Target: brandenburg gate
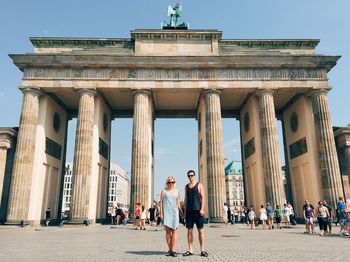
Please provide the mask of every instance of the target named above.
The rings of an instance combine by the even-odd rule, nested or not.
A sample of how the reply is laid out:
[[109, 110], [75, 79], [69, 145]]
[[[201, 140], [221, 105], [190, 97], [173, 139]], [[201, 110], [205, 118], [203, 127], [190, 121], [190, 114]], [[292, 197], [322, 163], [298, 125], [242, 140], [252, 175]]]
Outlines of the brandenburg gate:
[[[137, 201], [149, 207], [153, 200], [154, 124], [155, 118], [192, 118], [198, 121], [198, 173], [206, 191], [207, 204], [206, 215], [212, 221], [221, 221], [223, 204], [225, 200], [224, 159], [222, 136], [222, 118], [231, 117], [240, 121], [242, 157], [247, 205], [257, 206], [269, 202], [274, 206], [285, 202], [281, 177], [281, 166], [279, 143], [284, 145], [294, 208], [300, 218], [303, 203], [306, 198], [314, 203], [321, 199], [335, 200], [343, 194], [327, 96], [330, 89], [327, 74], [335, 66], [339, 56], [318, 55], [315, 50], [318, 40], [240, 40], [222, 39], [222, 32], [215, 30], [132, 30], [130, 38], [29, 38], [34, 47], [34, 53], [10, 55], [14, 63], [23, 73], [20, 89], [23, 94], [22, 110], [12, 168], [5, 219], [7, 223], [37, 223], [45, 217], [45, 208], [50, 207], [54, 218], [58, 217], [60, 213], [65, 162], [68, 120], [77, 117], [70, 221], [74, 223], [98, 222], [106, 218], [111, 136], [111, 121], [116, 118], [133, 118], [131, 181], [131, 208]], [[284, 141], [278, 141], [276, 122], [282, 121]], [[3, 165], [7, 149], [6, 145], [0, 147]]]

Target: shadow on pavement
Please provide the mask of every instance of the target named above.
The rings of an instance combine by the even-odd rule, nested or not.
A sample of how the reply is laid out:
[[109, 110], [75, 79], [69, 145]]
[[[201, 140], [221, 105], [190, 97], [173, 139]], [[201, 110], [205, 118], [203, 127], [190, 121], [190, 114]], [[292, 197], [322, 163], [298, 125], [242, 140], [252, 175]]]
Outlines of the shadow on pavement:
[[140, 255], [150, 256], [161, 255], [165, 255], [166, 253], [167, 252], [159, 251], [126, 251], [125, 253], [129, 254]]

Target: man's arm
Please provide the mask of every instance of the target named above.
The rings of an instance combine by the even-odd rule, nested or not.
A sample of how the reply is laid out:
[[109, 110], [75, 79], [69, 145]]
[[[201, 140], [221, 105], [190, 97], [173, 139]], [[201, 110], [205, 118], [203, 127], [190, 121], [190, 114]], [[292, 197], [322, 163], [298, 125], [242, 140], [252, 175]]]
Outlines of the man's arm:
[[184, 193], [185, 191], [184, 198], [184, 209], [183, 207], [184, 212], [183, 216], [186, 217], [186, 213], [187, 199], [186, 197], [187, 193], [187, 186], [185, 186]]
[[203, 186], [200, 182], [198, 186], [198, 187], [201, 197], [201, 206], [200, 215], [202, 216], [204, 215], [205, 199], [205, 195]]

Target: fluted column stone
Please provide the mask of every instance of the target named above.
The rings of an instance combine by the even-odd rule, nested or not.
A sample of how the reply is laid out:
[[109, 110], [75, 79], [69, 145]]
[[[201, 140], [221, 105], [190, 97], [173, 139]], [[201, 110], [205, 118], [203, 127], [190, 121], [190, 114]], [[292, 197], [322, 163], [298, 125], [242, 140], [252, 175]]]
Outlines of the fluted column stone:
[[7, 217], [7, 223], [18, 223], [21, 221], [28, 221], [29, 208], [32, 185], [33, 168], [35, 151], [35, 145], [36, 131], [38, 122], [39, 104], [39, 98], [42, 92], [37, 88], [22, 88], [23, 96], [22, 108], [19, 127], [16, 152], [14, 158], [13, 168], [10, 189]]
[[79, 108], [77, 122], [73, 168], [72, 197], [70, 211], [70, 220], [74, 223], [82, 223], [89, 220], [88, 218], [90, 202], [90, 189], [92, 166], [93, 129], [94, 119], [94, 101], [96, 93], [95, 89], [79, 89], [78, 92], [80, 93]]
[[5, 171], [7, 159], [7, 151], [10, 147], [10, 145], [3, 143], [0, 140], [0, 207], [1, 205], [1, 201], [3, 186], [4, 179], [5, 175]]
[[[263, 171], [265, 187], [266, 201], [270, 203], [274, 207], [275, 207], [284, 203], [280, 158], [278, 147], [278, 137], [277, 132], [275, 111], [273, 93], [271, 90], [262, 90], [257, 92], [259, 111], [259, 115], [260, 129], [262, 153]], [[254, 203], [257, 204], [264, 204], [262, 203]]]
[[150, 183], [152, 156], [150, 149], [152, 141], [152, 125], [153, 117], [151, 111], [152, 106], [151, 93], [146, 90], [137, 90], [133, 92], [134, 98], [133, 130], [132, 141], [132, 153], [131, 176], [131, 191], [130, 206], [133, 211], [135, 203], [140, 203], [146, 207], [146, 208], [150, 206], [149, 199], [151, 192], [150, 187]]
[[328, 90], [318, 90], [311, 93], [311, 97], [313, 110], [316, 133], [321, 178], [321, 182], [324, 198], [332, 202], [334, 206], [338, 197], [343, 195], [342, 185], [338, 160], [335, 143], [334, 135], [331, 120], [327, 95]]
[[225, 195], [224, 160], [224, 155], [222, 133], [222, 120], [221, 116], [220, 91], [216, 90], [209, 90], [204, 92], [205, 100], [206, 129], [207, 155], [207, 176], [208, 190], [207, 194], [208, 204], [208, 212], [211, 222], [223, 222], [223, 206], [226, 198]]

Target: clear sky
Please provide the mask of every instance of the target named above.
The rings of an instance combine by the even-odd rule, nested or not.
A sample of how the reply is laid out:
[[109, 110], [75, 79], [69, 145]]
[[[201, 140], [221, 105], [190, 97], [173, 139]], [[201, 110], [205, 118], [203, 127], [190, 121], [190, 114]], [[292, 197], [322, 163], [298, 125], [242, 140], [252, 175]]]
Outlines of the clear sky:
[[[223, 31], [223, 39], [263, 39], [314, 38], [322, 40], [317, 48], [318, 53], [342, 56], [337, 65], [329, 74], [329, 80], [333, 90], [328, 94], [334, 126], [344, 126], [350, 123], [350, 90], [349, 77], [350, 69], [350, 14], [350, 0], [295, 0], [291, 1], [271, 0], [217, 0], [213, 1], [195, 0], [183, 0], [183, 15], [182, 20], [190, 23], [191, 29], [217, 29]], [[22, 1], [18, 0], [0, 0], [0, 127], [18, 126], [22, 99], [22, 94], [17, 88], [21, 82], [21, 72], [13, 65], [8, 53], [30, 53], [33, 49], [29, 40], [29, 36], [54, 37], [130, 37], [129, 31], [135, 29], [158, 29], [162, 21], [166, 20], [167, 5], [177, 2], [165, 0], [104, 1], [74, 0], [45, 1], [41, 0]], [[165, 176], [172, 175], [178, 178], [178, 187], [183, 188], [186, 182], [185, 171], [191, 168], [197, 170], [197, 125], [194, 119], [157, 119], [155, 125], [156, 129], [155, 154], [155, 188], [158, 193], [164, 185]], [[112, 126], [112, 159], [127, 171], [130, 171], [132, 119], [116, 119]], [[240, 151], [238, 123], [235, 119], [223, 119], [223, 126], [225, 157], [229, 160], [240, 160]], [[75, 121], [71, 121], [69, 127], [70, 135], [67, 160], [73, 159]]]

